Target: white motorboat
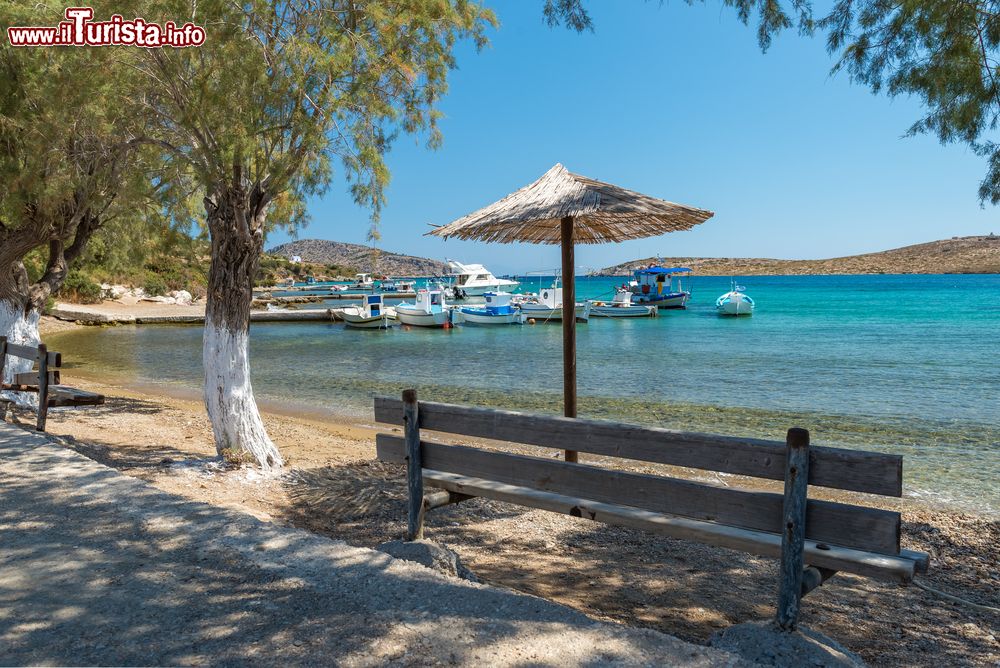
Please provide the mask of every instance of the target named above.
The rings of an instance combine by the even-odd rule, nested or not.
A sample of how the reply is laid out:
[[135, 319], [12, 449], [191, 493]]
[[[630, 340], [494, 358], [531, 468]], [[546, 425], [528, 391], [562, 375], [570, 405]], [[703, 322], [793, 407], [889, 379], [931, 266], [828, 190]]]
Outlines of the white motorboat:
[[374, 290], [374, 281], [371, 274], [363, 273], [356, 274], [354, 283], [350, 285], [350, 289], [359, 290]]
[[395, 306], [396, 319], [403, 324], [427, 327], [449, 327], [451, 323], [451, 311], [446, 304], [443, 292], [439, 290], [419, 289], [416, 294], [415, 302], [411, 304], [404, 302]]
[[620, 288], [611, 302], [593, 301], [591, 305], [590, 315], [596, 317], [622, 318], [627, 317], [651, 317], [657, 315], [657, 306], [645, 304], [632, 304], [632, 291]]
[[523, 320], [523, 313], [512, 305], [512, 294], [504, 292], [498, 293], [488, 292], [484, 294], [485, 305], [481, 307], [461, 307], [459, 311], [464, 322], [479, 324], [521, 324]]
[[752, 315], [755, 307], [755, 302], [749, 296], [742, 292], [746, 287], [733, 283], [731, 291], [720, 296], [716, 301], [716, 307], [720, 315], [738, 316], [747, 315]]
[[347, 327], [369, 329], [387, 329], [395, 325], [395, 320], [392, 316], [392, 311], [384, 306], [382, 295], [367, 295], [362, 304], [344, 307], [339, 312]]
[[[524, 315], [525, 320], [532, 319], [539, 321], [561, 321], [563, 316], [563, 309], [562, 288], [554, 287], [541, 289], [537, 298], [520, 302], [518, 307]], [[589, 318], [591, 307], [591, 301], [576, 304], [575, 309], [576, 320], [586, 322]]]
[[465, 264], [449, 259], [450, 277], [454, 278], [451, 288], [456, 298], [463, 298], [469, 296], [482, 296], [487, 292], [498, 293], [515, 287], [520, 284], [513, 280], [497, 278], [481, 264]]

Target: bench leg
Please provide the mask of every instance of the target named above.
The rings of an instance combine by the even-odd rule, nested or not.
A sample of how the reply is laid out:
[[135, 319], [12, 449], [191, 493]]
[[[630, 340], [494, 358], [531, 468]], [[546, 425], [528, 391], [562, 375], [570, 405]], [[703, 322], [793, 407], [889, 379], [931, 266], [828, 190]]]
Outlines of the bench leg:
[[47, 365], [48, 363], [47, 347], [43, 344], [39, 344], [38, 348], [39, 354], [39, 376], [38, 409], [36, 431], [44, 432], [45, 428], [48, 408], [49, 396], [49, 390], [48, 385], [49, 377]]
[[783, 524], [779, 592], [777, 612], [777, 624], [784, 630], [794, 630], [798, 621], [803, 585], [805, 524], [807, 497], [809, 457], [809, 431], [792, 427], [788, 432], [786, 440], [786, 466], [783, 509]]
[[419, 422], [419, 416], [416, 391], [410, 388], [402, 393], [407, 464], [408, 500], [408, 524], [406, 540], [410, 541], [423, 539], [424, 500]]

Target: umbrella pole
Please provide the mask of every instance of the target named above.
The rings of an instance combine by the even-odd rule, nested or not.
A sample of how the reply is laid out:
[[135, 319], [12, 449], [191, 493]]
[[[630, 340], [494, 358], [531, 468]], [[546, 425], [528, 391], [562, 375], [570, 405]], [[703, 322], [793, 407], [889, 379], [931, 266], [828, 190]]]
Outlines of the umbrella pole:
[[[576, 344], [575, 291], [574, 222], [573, 217], [561, 218], [562, 284], [562, 312], [564, 375], [564, 415], [568, 417], [577, 417]], [[565, 462], [578, 462], [578, 452], [573, 450], [565, 450]]]

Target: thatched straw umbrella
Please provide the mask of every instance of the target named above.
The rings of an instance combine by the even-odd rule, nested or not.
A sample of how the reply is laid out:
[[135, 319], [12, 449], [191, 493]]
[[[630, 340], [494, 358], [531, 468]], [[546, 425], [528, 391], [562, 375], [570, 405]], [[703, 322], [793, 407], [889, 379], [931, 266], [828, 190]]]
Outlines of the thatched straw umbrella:
[[[522, 242], [544, 244], [562, 244], [564, 363], [564, 415], [575, 418], [577, 410], [575, 318], [566, 316], [575, 312], [574, 244], [612, 243], [690, 229], [711, 217], [712, 212], [655, 198], [569, 172], [560, 164], [556, 164], [538, 180], [496, 202], [429, 233], [436, 236], [504, 243]], [[566, 451], [566, 461], [576, 461], [576, 451]]]

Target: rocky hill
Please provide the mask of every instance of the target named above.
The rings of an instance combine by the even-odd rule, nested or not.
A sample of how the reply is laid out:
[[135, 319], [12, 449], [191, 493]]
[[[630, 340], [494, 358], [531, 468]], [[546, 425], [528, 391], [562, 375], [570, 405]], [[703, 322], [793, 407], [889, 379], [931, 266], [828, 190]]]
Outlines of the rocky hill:
[[389, 252], [361, 245], [316, 239], [302, 239], [277, 246], [267, 251], [270, 255], [275, 255], [290, 259], [294, 256], [300, 256], [304, 262], [355, 268], [357, 272], [375, 273], [393, 276], [429, 276], [446, 274], [448, 270], [447, 263], [431, 259]]
[[957, 237], [873, 253], [819, 260], [786, 260], [762, 258], [723, 258], [683, 257], [638, 259], [600, 270], [595, 275], [627, 275], [636, 269], [656, 262], [665, 266], [687, 266], [702, 275], [790, 275], [863, 274], [1000, 273], [1000, 237], [992, 234], [987, 236]]

